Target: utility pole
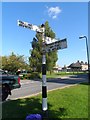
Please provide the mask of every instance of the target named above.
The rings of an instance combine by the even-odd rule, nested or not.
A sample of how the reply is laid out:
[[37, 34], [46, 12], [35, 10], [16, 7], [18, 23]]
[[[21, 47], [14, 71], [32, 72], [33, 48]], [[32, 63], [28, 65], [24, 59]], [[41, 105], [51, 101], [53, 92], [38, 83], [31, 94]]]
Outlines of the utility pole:
[[85, 38], [86, 42], [86, 45], [87, 55], [88, 67], [88, 81], [90, 81], [90, 63], [89, 56], [89, 52], [88, 41], [87, 36], [80, 36], [79, 39], [81, 39]]

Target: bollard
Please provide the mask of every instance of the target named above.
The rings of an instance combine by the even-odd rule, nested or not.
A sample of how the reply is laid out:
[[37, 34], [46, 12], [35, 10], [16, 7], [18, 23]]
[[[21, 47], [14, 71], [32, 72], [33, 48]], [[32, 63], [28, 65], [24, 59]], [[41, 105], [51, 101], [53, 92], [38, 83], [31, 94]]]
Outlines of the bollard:
[[25, 120], [42, 120], [42, 118], [40, 114], [31, 114], [27, 116]]

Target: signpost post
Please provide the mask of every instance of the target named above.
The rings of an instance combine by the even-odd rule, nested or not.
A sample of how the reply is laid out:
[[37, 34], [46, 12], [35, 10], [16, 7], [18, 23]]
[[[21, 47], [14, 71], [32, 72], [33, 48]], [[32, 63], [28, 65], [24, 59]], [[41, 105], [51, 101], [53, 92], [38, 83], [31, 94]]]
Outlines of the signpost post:
[[45, 43], [45, 26], [43, 24], [41, 25], [43, 33], [42, 34], [42, 116], [43, 120], [48, 118], [48, 114], [47, 101], [47, 90], [46, 77], [46, 56]]
[[48, 118], [48, 114], [47, 99], [47, 91], [46, 76], [46, 53], [61, 49], [67, 48], [67, 42], [66, 38], [61, 40], [55, 39], [53, 39], [49, 37], [45, 36], [45, 27], [43, 23], [41, 26], [42, 27], [39, 27], [35, 25], [25, 22], [18, 20], [18, 25], [23, 27], [26, 28], [30, 29], [34, 31], [42, 33], [42, 119], [45, 120], [43, 119], [47, 120]]

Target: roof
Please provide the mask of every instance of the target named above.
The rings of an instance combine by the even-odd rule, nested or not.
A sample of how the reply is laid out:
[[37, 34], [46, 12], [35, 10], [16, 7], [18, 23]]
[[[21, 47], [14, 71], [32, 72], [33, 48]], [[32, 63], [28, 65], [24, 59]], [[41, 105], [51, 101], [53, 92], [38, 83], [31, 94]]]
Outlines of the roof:
[[78, 62], [74, 63], [73, 63], [69, 65], [69, 67], [74, 68], [81, 68], [81, 64]]
[[73, 63], [68, 66], [70, 68], [81, 68], [83, 64], [84, 65], [88, 65], [86, 61], [85, 64], [82, 60], [80, 63], [79, 59], [76, 63]]

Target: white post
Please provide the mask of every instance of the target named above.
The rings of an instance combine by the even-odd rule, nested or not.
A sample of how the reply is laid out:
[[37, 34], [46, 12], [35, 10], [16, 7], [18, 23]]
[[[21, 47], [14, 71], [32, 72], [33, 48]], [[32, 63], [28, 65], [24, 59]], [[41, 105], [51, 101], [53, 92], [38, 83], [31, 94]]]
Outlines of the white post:
[[44, 51], [45, 37], [45, 28], [43, 24], [42, 29], [43, 30], [42, 37], [42, 41], [43, 39], [42, 46], [43, 51], [42, 60], [42, 107], [43, 117], [42, 115], [43, 119], [48, 117], [47, 110], [48, 109], [47, 106], [47, 90], [46, 77], [46, 52]]

